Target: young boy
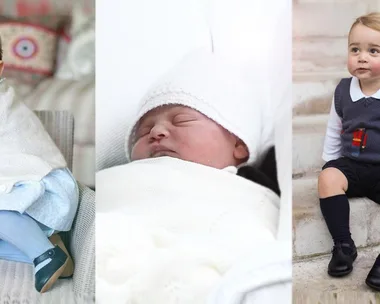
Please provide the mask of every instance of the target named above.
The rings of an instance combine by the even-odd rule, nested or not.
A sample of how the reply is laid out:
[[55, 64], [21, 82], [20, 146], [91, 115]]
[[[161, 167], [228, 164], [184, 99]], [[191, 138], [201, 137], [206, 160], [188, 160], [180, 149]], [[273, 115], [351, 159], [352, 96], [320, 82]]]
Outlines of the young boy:
[[[341, 80], [335, 91], [328, 124], [324, 147], [323, 159], [327, 161], [319, 177], [318, 186], [321, 210], [334, 242], [331, 261], [328, 266], [328, 274], [335, 277], [340, 277], [349, 274], [353, 268], [353, 262], [357, 256], [357, 251], [349, 230], [349, 204], [348, 197], [367, 197], [380, 205], [380, 13], [372, 13], [358, 18], [351, 27], [348, 40], [348, 70], [353, 77]], [[380, 256], [379, 254], [367, 278], [365, 283], [376, 290], [380, 290]]]
[[[1, 79], [0, 86], [0, 247], [0, 258], [33, 264], [35, 275], [35, 289], [42, 293], [47, 291], [59, 277], [70, 277], [73, 273], [73, 263], [61, 239], [56, 233], [60, 231], [68, 231], [71, 227], [76, 211], [78, 203], [78, 189], [74, 178], [67, 168], [64, 158], [34, 113], [23, 104], [15, 99], [14, 90], [6, 84], [5, 79]], [[0, 50], [0, 77], [3, 70], [2, 52]]]

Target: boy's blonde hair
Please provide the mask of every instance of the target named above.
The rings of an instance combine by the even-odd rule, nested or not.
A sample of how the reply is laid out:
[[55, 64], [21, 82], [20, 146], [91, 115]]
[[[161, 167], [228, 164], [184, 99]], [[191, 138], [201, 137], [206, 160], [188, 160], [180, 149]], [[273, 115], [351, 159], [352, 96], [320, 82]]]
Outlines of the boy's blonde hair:
[[372, 29], [380, 32], [380, 13], [378, 12], [374, 12], [369, 14], [358, 17], [352, 25], [350, 29], [349, 34], [350, 34], [352, 30], [356, 25], [361, 24]]

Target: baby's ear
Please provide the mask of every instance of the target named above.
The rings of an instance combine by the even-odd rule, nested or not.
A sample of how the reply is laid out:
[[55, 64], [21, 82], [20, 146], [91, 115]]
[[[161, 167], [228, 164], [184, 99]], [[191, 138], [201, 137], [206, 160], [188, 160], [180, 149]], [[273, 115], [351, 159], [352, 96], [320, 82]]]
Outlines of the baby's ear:
[[245, 161], [249, 158], [249, 154], [247, 146], [245, 145], [243, 141], [237, 138], [234, 151], [234, 155], [235, 159], [239, 160], [244, 162]]

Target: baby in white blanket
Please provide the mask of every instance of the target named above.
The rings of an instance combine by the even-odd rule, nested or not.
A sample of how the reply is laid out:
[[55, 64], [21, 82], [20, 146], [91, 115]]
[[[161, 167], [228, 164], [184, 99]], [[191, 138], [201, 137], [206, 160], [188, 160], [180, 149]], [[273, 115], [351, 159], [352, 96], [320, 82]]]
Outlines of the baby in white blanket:
[[[273, 143], [272, 121], [263, 119], [270, 117], [266, 111], [264, 91], [254, 87], [239, 67], [227, 64], [215, 54], [197, 53], [187, 57], [156, 84], [144, 97], [138, 112], [126, 134], [126, 155], [132, 163], [100, 171], [97, 176], [97, 300], [101, 303], [111, 302], [140, 304], [243, 303], [235, 297], [241, 298], [250, 291], [249, 278], [243, 285], [233, 286], [229, 282], [237, 282], [255, 269], [265, 266], [249, 259], [255, 258], [255, 251], [274, 243], [278, 217], [279, 199], [275, 192], [237, 176], [238, 167], [258, 161]], [[282, 263], [288, 261], [286, 274], [281, 268], [276, 275], [282, 283], [291, 281], [291, 257], [277, 252], [276, 258], [269, 253], [271, 263]], [[251, 287], [260, 289], [267, 284], [275, 287], [277, 280], [263, 276], [263, 280], [253, 280]], [[228, 274], [243, 256], [247, 263], [246, 273], [232, 271], [232, 279]], [[111, 238], [111, 229], [118, 232]]]
[[[67, 168], [66, 162], [58, 149], [35, 114], [22, 103], [15, 98], [14, 88], [8, 86], [5, 79], [1, 79], [0, 86], [0, 259], [29, 263], [34, 265], [35, 281], [35, 289], [41, 293], [47, 291], [59, 277], [70, 277], [73, 273], [73, 262], [66, 249], [57, 232], [70, 230], [78, 206], [78, 189], [75, 179]], [[4, 64], [0, 56], [0, 77], [3, 70]]]

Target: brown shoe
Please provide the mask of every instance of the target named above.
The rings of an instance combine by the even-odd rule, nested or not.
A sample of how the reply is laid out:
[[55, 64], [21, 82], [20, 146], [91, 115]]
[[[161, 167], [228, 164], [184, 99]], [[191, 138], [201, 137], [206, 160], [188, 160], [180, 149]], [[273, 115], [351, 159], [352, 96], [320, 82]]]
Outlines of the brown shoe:
[[74, 264], [72, 259], [60, 236], [59, 234], [54, 234], [50, 237], [49, 238], [50, 242], [55, 246], [57, 245], [65, 252], [68, 257], [68, 262], [67, 260], [66, 266], [64, 270], [61, 274], [59, 278], [63, 279], [64, 278], [68, 278], [72, 277], [74, 270]]

